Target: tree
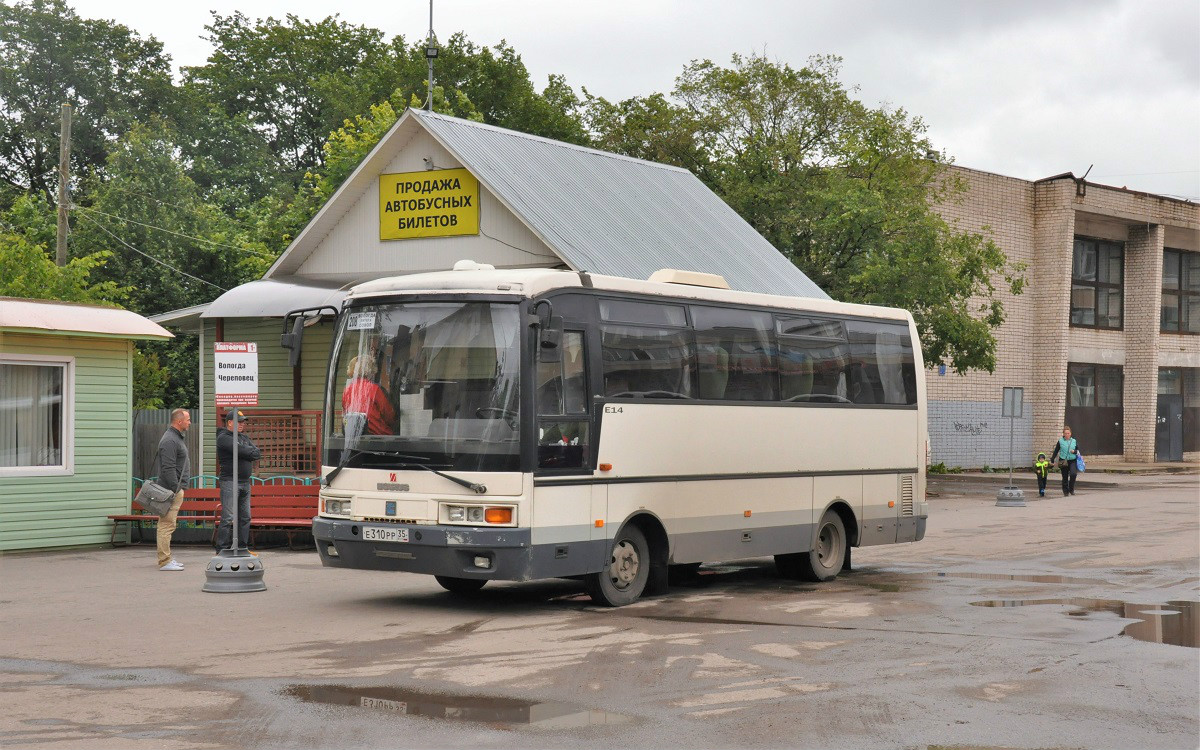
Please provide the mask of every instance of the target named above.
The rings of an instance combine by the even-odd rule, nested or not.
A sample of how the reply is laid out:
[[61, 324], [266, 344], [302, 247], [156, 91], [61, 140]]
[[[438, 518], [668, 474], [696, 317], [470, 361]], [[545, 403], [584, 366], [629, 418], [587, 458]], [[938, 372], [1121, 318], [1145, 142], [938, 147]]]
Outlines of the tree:
[[236, 227], [219, 209], [204, 201], [196, 184], [188, 177], [176, 155], [173, 128], [161, 119], [150, 119], [146, 124], [135, 123], [112, 151], [105, 166], [106, 180], [88, 183], [87, 198], [75, 208], [76, 225], [72, 240], [72, 253], [107, 249], [114, 255], [101, 274], [130, 285], [129, 307], [140, 314], [151, 315], [209, 301], [253, 274], [242, 271], [254, 254], [236, 243]]
[[675, 105], [658, 96], [613, 105], [601, 100], [588, 100], [589, 120], [598, 142], [634, 155], [666, 161], [691, 169], [778, 249], [835, 299], [900, 307], [910, 310], [917, 322], [927, 363], [946, 363], [959, 373], [972, 369], [994, 370], [996, 342], [992, 331], [1005, 319], [997, 288], [1022, 292], [1021, 265], [1009, 263], [996, 244], [982, 234], [959, 231], [942, 219], [933, 206], [960, 200], [964, 187], [946, 170], [947, 157], [935, 151], [922, 121], [901, 109], [869, 108], [838, 81], [840, 58], [816, 57], [799, 70], [757, 55], [735, 56], [727, 69], [706, 60], [689, 64], [675, 83]]
[[71, 167], [73, 176], [87, 176], [103, 165], [109, 143], [125, 131], [133, 120], [170, 109], [172, 94], [169, 62], [157, 40], [142, 37], [127, 27], [109, 21], [81, 19], [61, 0], [21, 0], [12, 4], [0, 4], [0, 184], [13, 193], [32, 191], [49, 197], [56, 185], [61, 104], [73, 104]]
[[212, 23], [206, 26], [214, 51], [205, 65], [184, 69], [184, 83], [230, 118], [243, 118], [259, 132], [277, 160], [277, 166], [296, 183], [305, 172], [323, 164], [321, 147], [326, 137], [346, 117], [366, 110], [369, 104], [385, 97], [390, 88], [375, 98], [355, 93], [364, 64], [376, 60], [386, 48], [379, 30], [340, 21], [335, 14], [315, 23], [288, 13], [283, 22], [270, 17], [251, 22], [241, 11], [225, 17], [214, 13]]
[[124, 297], [124, 290], [113, 281], [91, 281], [91, 275], [111, 258], [112, 253], [100, 252], [74, 258], [61, 268], [47, 253], [45, 246], [32, 243], [21, 233], [0, 230], [0, 296], [90, 303], [113, 306]]

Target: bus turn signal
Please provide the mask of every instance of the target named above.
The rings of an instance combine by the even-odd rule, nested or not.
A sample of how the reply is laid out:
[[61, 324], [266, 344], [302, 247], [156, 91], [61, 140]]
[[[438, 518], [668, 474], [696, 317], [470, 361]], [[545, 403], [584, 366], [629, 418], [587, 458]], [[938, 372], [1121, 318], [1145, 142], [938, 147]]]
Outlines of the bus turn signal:
[[507, 524], [512, 522], [512, 508], [493, 507], [485, 509], [485, 522], [493, 524]]

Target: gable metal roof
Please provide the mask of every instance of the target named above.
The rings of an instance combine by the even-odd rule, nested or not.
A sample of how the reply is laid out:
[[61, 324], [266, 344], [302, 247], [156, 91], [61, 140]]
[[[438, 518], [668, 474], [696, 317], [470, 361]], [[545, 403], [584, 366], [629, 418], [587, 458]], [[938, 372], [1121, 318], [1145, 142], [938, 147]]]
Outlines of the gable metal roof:
[[680, 168], [604, 152], [421, 110], [408, 110], [410, 114], [573, 269], [643, 280], [659, 269], [672, 268], [721, 274], [735, 290], [829, 299], [827, 295], [693, 174]]

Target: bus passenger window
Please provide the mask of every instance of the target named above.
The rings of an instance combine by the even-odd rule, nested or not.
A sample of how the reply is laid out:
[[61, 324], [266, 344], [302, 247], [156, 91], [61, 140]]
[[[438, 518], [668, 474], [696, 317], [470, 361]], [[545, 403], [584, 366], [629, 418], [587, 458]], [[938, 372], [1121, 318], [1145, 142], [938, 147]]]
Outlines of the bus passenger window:
[[604, 390], [606, 396], [617, 398], [693, 399], [693, 383], [695, 353], [687, 331], [639, 326], [605, 325], [602, 330], [602, 343]]
[[844, 325], [841, 321], [801, 318], [791, 318], [778, 320], [779, 360], [781, 388], [781, 400], [790, 402], [849, 403], [853, 380], [850, 370], [850, 351]]
[[773, 321], [771, 314], [763, 312], [693, 305], [692, 314], [696, 335], [699, 370], [700, 398], [742, 401], [777, 401], [777, 366], [772, 339]]
[[873, 321], [851, 320], [847, 322], [852, 359], [850, 397], [856, 404], [916, 404], [914, 356], [907, 325], [889, 321]]

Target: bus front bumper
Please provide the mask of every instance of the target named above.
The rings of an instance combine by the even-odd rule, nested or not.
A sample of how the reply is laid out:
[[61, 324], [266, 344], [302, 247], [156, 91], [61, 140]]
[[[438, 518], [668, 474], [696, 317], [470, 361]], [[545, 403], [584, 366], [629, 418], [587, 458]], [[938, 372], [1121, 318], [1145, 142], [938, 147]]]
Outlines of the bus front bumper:
[[[530, 530], [526, 528], [485, 528], [466, 526], [389, 524], [377, 524], [317, 517], [313, 522], [313, 534], [323, 566], [408, 572], [473, 579], [525, 581], [534, 579], [534, 559]], [[363, 529], [382, 527], [388, 529], [407, 529], [408, 542], [363, 540]]]

